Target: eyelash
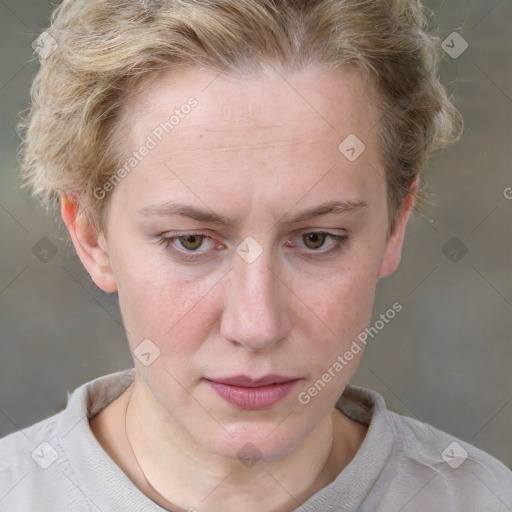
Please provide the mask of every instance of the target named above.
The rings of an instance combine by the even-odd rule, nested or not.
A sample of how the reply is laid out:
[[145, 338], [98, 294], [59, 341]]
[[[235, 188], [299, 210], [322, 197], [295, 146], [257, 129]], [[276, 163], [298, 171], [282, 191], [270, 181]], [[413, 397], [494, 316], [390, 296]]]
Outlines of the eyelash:
[[[211, 237], [202, 233], [190, 232], [184, 232], [180, 233], [172, 233], [166, 236], [160, 236], [156, 243], [160, 246], [163, 246], [183, 260], [188, 261], [196, 261], [200, 258], [202, 253], [198, 250], [194, 251], [171, 248], [171, 244], [180, 237], [193, 236], [200, 237], [204, 240], [207, 239], [213, 241], [215, 240]], [[341, 235], [337, 235], [322, 231], [307, 231], [298, 236], [303, 236], [311, 234], [324, 235], [336, 242], [332, 248], [326, 251], [309, 249], [310, 253], [305, 257], [318, 257], [332, 255], [347, 246], [349, 242], [349, 237], [347, 234]]]

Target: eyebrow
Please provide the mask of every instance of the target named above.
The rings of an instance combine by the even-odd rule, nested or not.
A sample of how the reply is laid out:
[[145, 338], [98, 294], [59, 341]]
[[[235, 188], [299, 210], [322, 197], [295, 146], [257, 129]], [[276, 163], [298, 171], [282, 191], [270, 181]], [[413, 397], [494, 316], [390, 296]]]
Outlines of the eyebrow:
[[[223, 225], [229, 227], [234, 223], [231, 220], [224, 216], [215, 213], [206, 209], [202, 210], [192, 206], [179, 203], [173, 201], [169, 201], [160, 205], [150, 205], [138, 211], [138, 214], [145, 217], [152, 216], [164, 217], [177, 215], [187, 217], [202, 222]], [[277, 222], [280, 224], [290, 224], [297, 223], [317, 217], [329, 214], [336, 214], [347, 213], [368, 208], [368, 204], [364, 201], [339, 200], [330, 202], [304, 210], [292, 216], [285, 215]]]
[[364, 201], [337, 200], [339, 201], [333, 201], [305, 210], [291, 217], [287, 216], [284, 217], [278, 222], [283, 223], [297, 223], [317, 217], [329, 214], [336, 214], [347, 213], [368, 208], [368, 204]]

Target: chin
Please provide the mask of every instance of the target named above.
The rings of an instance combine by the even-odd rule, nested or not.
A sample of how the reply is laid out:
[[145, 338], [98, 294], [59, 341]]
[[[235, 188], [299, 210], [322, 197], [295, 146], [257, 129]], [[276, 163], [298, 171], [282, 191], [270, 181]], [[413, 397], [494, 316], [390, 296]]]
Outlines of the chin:
[[279, 426], [269, 424], [237, 423], [218, 430], [218, 435], [212, 436], [211, 431], [205, 436], [200, 436], [196, 441], [208, 451], [220, 457], [239, 460], [250, 467], [259, 460], [274, 460], [284, 457], [299, 444], [303, 437], [296, 429], [295, 424], [293, 431], [283, 425]]

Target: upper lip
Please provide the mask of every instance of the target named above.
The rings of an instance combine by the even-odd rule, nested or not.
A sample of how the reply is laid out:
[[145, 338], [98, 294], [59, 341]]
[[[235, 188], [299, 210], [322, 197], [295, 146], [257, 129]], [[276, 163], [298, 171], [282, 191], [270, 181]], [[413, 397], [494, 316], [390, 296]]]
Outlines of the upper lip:
[[214, 382], [233, 386], [248, 387], [257, 387], [297, 380], [297, 377], [290, 377], [272, 374], [270, 374], [256, 379], [245, 375], [239, 375], [230, 377], [214, 378], [206, 379]]

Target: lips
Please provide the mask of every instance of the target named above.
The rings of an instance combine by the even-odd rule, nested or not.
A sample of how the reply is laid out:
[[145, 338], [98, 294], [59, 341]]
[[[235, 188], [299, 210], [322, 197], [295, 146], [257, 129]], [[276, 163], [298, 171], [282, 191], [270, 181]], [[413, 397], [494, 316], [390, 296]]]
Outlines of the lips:
[[269, 375], [256, 379], [242, 375], [237, 376], [212, 379], [206, 379], [206, 381], [213, 390], [226, 401], [235, 407], [246, 410], [257, 410], [268, 409], [286, 397], [297, 383], [300, 379], [293, 377], [289, 377], [277, 375]]
[[227, 385], [244, 387], [248, 387], [248, 388], [265, 386], [274, 384], [278, 384], [291, 381], [297, 379], [293, 377], [288, 377], [277, 375], [269, 375], [256, 379], [243, 375], [236, 376], [216, 379], [209, 379], [211, 381]]

